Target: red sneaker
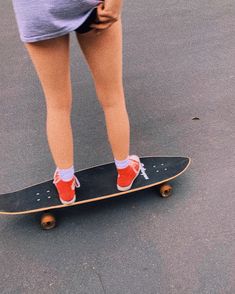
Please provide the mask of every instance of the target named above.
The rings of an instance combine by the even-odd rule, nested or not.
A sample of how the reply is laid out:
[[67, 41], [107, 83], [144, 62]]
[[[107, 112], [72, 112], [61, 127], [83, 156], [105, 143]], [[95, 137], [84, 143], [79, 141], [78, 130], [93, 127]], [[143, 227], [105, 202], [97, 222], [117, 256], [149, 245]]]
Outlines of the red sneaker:
[[139, 157], [135, 155], [132, 155], [128, 158], [130, 159], [130, 163], [126, 168], [122, 169], [117, 169], [118, 173], [117, 184], [117, 189], [120, 191], [126, 191], [130, 189], [131, 188], [134, 181], [137, 177], [139, 174], [141, 167], [141, 165]]
[[76, 176], [74, 174], [74, 177], [69, 181], [63, 181], [60, 177], [59, 173], [57, 168], [54, 174], [54, 178], [53, 185], [54, 183], [56, 187], [59, 195], [59, 198], [62, 204], [71, 204], [75, 202], [76, 200], [75, 186], [76, 188], [80, 187], [80, 184]]

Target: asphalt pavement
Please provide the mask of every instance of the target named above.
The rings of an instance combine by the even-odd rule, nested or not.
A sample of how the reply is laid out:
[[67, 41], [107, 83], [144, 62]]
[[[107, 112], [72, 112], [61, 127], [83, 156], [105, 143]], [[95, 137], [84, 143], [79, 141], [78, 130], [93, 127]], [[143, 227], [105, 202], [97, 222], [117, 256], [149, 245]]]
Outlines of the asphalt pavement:
[[[130, 0], [123, 3], [123, 69], [125, 92], [131, 124], [131, 152], [140, 156], [191, 156], [192, 165], [185, 174], [173, 181], [174, 195], [166, 199], [159, 197], [154, 189], [146, 190], [128, 196], [58, 211], [57, 215], [59, 222], [56, 230], [42, 231], [38, 224], [38, 216], [0, 216], [0, 294], [15, 293], [128, 294], [231, 294], [235, 292], [235, 132], [235, 2], [231, 0], [164, 0]], [[46, 110], [42, 90], [26, 50], [20, 40], [10, 0], [1, 1], [0, 14], [0, 157], [0, 194], [5, 193], [49, 179], [54, 171], [54, 164], [50, 155], [45, 133]], [[74, 99], [72, 116], [74, 132], [75, 156], [75, 169], [81, 169], [111, 161], [112, 157], [106, 134], [103, 113], [97, 101], [92, 79], [73, 32], [71, 38], [71, 67]]]

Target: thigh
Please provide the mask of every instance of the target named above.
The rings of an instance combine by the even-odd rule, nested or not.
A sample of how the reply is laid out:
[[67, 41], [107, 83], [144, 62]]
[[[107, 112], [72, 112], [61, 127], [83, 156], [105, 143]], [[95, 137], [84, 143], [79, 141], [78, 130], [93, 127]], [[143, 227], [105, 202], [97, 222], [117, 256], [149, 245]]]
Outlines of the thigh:
[[83, 35], [77, 34], [77, 38], [81, 48], [90, 68], [98, 94], [101, 92], [105, 95], [107, 93], [110, 97], [111, 92], [115, 92], [122, 91], [122, 26], [121, 19], [120, 19], [110, 27], [97, 35], [95, 33], [93, 30], [88, 33]]
[[29, 54], [34, 65], [39, 78], [41, 83], [46, 97], [49, 102], [53, 103], [53, 99], [55, 96], [58, 102], [62, 103], [67, 101], [65, 101], [71, 93], [70, 69], [69, 52], [69, 34], [64, 36], [60, 37], [38, 42], [32, 43], [25, 43], [25, 46]]

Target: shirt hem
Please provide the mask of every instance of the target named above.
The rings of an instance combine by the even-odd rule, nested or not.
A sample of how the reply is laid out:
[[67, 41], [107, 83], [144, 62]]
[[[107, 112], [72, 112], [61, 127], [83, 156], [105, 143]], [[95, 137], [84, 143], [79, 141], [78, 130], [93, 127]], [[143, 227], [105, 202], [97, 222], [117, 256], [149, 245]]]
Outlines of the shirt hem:
[[55, 32], [43, 35], [31, 37], [26, 37], [21, 35], [21, 41], [25, 43], [29, 43], [46, 40], [62, 36], [67, 34], [75, 30], [82, 25], [96, 7], [95, 7], [88, 12], [91, 12], [87, 14], [87, 16], [82, 23], [79, 24], [70, 28], [68, 28]]
[[76, 26], [76, 27], [71, 28], [57, 32], [43, 35], [39, 36], [31, 37], [21, 37], [21, 41], [25, 43], [29, 43], [34, 42], [46, 40], [62, 36], [67, 34], [75, 30], [75, 29], [80, 26]]

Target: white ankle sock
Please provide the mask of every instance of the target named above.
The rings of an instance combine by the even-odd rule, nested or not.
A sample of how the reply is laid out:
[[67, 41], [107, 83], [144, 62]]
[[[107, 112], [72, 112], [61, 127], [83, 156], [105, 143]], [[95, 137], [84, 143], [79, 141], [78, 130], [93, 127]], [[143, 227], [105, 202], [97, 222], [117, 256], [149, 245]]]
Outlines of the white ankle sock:
[[59, 174], [62, 180], [64, 181], [68, 181], [72, 179], [74, 175], [74, 168], [73, 166], [67, 169], [59, 169], [58, 167]]
[[117, 159], [114, 159], [116, 167], [118, 168], [116, 169], [122, 169], [126, 168], [129, 164], [129, 155], [125, 160], [121, 161], [115, 160]]

